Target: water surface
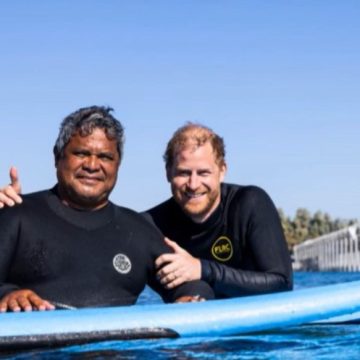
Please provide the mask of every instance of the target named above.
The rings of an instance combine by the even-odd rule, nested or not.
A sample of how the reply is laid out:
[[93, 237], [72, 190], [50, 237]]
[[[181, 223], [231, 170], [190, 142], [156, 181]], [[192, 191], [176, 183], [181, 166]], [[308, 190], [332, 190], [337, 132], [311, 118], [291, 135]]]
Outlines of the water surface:
[[[39, 350], [25, 353], [1, 354], [0, 359], [117, 359], [147, 359], [151, 360], [174, 359], [186, 360], [193, 359], [241, 359], [274, 360], [283, 359], [306, 360], [315, 359], [323, 360], [327, 359], [338, 360], [344, 359], [351, 360], [360, 359], [360, 325], [306, 325], [246, 336], [194, 338], [188, 339], [180, 339], [140, 340], [104, 342], [50, 350]], [[310, 287], [343, 282], [360, 280], [360, 273], [319, 272], [307, 273], [295, 273], [295, 288]], [[156, 303], [160, 301], [158, 296], [147, 289], [138, 300], [139, 304], [148, 303]]]

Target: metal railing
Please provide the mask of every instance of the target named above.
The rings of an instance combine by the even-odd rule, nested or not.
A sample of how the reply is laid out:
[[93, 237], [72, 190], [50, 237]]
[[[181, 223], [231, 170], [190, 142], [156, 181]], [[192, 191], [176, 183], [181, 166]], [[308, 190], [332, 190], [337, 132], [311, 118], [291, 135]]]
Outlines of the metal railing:
[[360, 224], [356, 224], [337, 231], [314, 239], [308, 240], [294, 247], [294, 270], [313, 271], [360, 271]]

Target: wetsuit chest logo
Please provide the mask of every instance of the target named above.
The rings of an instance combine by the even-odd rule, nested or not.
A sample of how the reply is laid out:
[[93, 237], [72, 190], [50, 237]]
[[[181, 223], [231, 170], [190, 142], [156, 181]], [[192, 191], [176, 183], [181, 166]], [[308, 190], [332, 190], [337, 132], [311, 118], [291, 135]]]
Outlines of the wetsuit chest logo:
[[231, 242], [229, 238], [225, 236], [220, 236], [214, 243], [212, 246], [211, 251], [213, 257], [219, 261], [227, 261], [232, 258], [233, 252], [233, 247]]
[[126, 255], [122, 254], [118, 254], [114, 256], [113, 261], [113, 265], [117, 272], [121, 273], [122, 274], [126, 274], [130, 272], [132, 265], [130, 260]]

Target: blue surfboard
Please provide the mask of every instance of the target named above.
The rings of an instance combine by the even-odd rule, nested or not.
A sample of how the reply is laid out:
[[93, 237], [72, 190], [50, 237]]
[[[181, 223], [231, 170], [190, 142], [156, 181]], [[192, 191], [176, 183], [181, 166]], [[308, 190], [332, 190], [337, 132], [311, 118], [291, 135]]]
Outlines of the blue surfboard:
[[0, 315], [0, 349], [23, 348], [30, 348], [44, 346], [60, 346], [94, 341], [166, 337], [230, 336], [322, 321], [333, 322], [355, 320], [354, 316], [360, 318], [360, 281], [356, 281], [279, 293], [196, 303], [147, 305], [138, 305], [122, 307], [97, 308], [73, 310], [61, 310], [40, 312], [5, 313]]

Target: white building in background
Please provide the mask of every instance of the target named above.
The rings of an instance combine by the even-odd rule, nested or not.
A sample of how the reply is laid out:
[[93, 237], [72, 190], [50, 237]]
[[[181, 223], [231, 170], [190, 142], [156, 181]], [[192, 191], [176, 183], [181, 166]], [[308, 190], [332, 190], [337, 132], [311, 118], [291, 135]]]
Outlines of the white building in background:
[[360, 224], [356, 224], [340, 230], [314, 239], [308, 240], [294, 247], [294, 270], [313, 271], [360, 271]]

